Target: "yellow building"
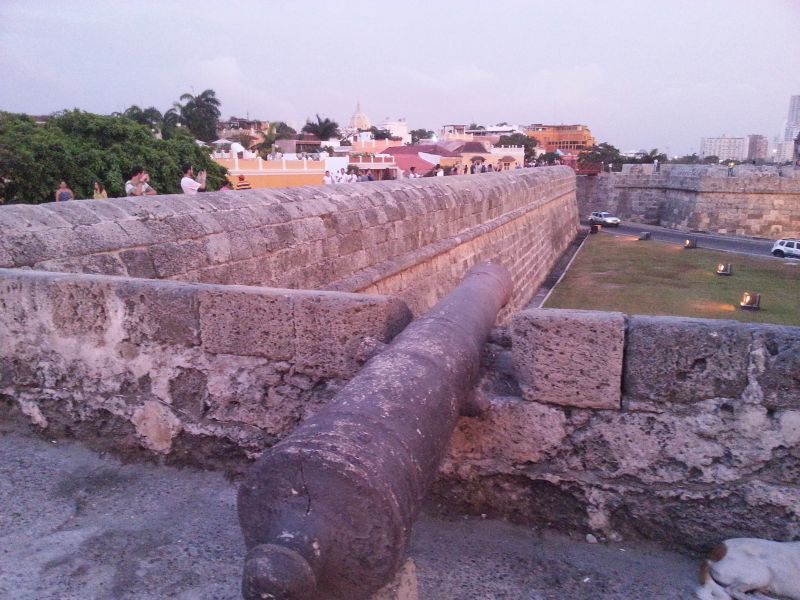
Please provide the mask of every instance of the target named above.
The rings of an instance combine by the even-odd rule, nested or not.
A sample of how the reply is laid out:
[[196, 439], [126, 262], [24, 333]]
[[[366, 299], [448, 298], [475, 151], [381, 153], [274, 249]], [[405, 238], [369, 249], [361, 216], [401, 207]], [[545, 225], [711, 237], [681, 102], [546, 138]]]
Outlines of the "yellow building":
[[325, 161], [299, 160], [264, 160], [260, 158], [248, 159], [235, 158], [214, 158], [215, 162], [228, 169], [228, 178], [232, 185], [236, 184], [239, 175], [243, 175], [253, 188], [278, 188], [293, 187], [305, 185], [322, 185], [325, 168]]
[[546, 152], [554, 152], [558, 150], [575, 153], [589, 149], [597, 143], [586, 125], [552, 125], [534, 124], [525, 128], [525, 132], [528, 136], [533, 137], [538, 141], [538, 148]]

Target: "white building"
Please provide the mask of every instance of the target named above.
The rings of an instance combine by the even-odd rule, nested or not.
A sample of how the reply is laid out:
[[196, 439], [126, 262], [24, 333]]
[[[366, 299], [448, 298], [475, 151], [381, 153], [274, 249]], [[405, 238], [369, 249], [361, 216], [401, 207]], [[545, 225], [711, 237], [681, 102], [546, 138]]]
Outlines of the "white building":
[[377, 129], [389, 131], [393, 137], [399, 137], [404, 144], [411, 144], [411, 137], [408, 126], [405, 118], [400, 118], [396, 120], [393, 120], [388, 117], [384, 120], [376, 125]]
[[748, 146], [747, 138], [741, 137], [728, 137], [724, 135], [720, 137], [701, 138], [700, 149], [700, 157], [705, 158], [711, 156], [717, 156], [721, 161], [731, 160], [742, 161], [747, 158]]
[[790, 162], [794, 161], [794, 141], [783, 141], [776, 144], [774, 161], [778, 163]]

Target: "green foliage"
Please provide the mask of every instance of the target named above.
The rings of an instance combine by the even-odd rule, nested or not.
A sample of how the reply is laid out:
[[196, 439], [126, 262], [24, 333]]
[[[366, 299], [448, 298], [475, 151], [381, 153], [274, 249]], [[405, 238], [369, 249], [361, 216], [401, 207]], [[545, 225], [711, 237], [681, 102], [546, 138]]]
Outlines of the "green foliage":
[[538, 143], [538, 141], [533, 137], [520, 133], [517, 133], [505, 136], [501, 136], [498, 142], [498, 146], [524, 146], [524, 159], [526, 164], [534, 160], [535, 158], [535, 149]]
[[415, 129], [410, 131], [411, 140], [411, 144], [417, 144], [420, 140], [425, 139], [429, 139], [434, 136], [434, 132], [430, 130], [422, 129]]
[[44, 126], [38, 126], [27, 116], [0, 112], [0, 200], [11, 203], [35, 203], [51, 201], [59, 181], [65, 180], [77, 198], [92, 198], [94, 180], [104, 183], [110, 197], [125, 195], [124, 185], [133, 166], [143, 166], [150, 174], [150, 183], [160, 193], [180, 193], [181, 164], [191, 163], [197, 172], [203, 169], [208, 173], [208, 189], [218, 189], [225, 179], [226, 170], [213, 161], [206, 150], [198, 146], [191, 135], [179, 128], [169, 140], [154, 139], [149, 126], [137, 124], [128, 117], [98, 115], [74, 110], [55, 114]]
[[206, 142], [210, 142], [215, 139], [220, 113], [219, 108], [221, 104], [213, 89], [208, 89], [196, 96], [186, 93], [179, 98], [184, 104], [176, 106], [181, 118], [181, 122], [194, 134], [196, 138]]
[[385, 129], [379, 129], [375, 126], [372, 126], [369, 131], [372, 133], [373, 139], [378, 140], [383, 140], [390, 139], [392, 136], [390, 131]]
[[467, 129], [472, 130], [476, 130], [480, 129], [481, 130], [485, 130], [485, 127], [474, 122], [469, 125]]
[[264, 140], [256, 146], [256, 150], [262, 158], [266, 158], [268, 154], [273, 153], [273, 147], [276, 141], [282, 139], [290, 139], [298, 133], [294, 129], [284, 122], [279, 121], [270, 124], [268, 130], [264, 135]]
[[627, 162], [618, 149], [612, 145], [604, 142], [591, 148], [587, 151], [580, 154], [578, 161], [580, 164], [591, 163], [600, 163], [604, 164], [613, 163], [616, 170], [620, 170], [623, 163]]
[[555, 152], [548, 152], [540, 155], [539, 160], [546, 164], [551, 165], [555, 164], [558, 159], [562, 156]]
[[702, 158], [702, 162], [705, 164], [717, 164], [720, 162], [720, 158], [717, 156], [713, 155]]
[[340, 138], [341, 136], [338, 123], [327, 118], [322, 119], [318, 113], [316, 116], [316, 122], [308, 120], [302, 129], [303, 132], [311, 134], [315, 136], [320, 140], [324, 141], [333, 138]]

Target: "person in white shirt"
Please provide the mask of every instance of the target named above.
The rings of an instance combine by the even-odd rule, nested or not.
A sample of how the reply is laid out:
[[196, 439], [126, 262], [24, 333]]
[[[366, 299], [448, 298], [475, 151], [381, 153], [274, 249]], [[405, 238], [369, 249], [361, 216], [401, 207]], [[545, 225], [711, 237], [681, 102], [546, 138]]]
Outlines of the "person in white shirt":
[[438, 177], [444, 176], [444, 171], [440, 165], [437, 165], [436, 168], [435, 172], [435, 176]]
[[156, 190], [151, 186], [149, 184], [149, 174], [140, 167], [134, 167], [131, 172], [131, 176], [125, 185], [125, 191], [127, 196], [134, 196], [153, 195], [157, 194]]
[[180, 184], [184, 194], [189, 195], [196, 195], [199, 190], [206, 190], [206, 170], [199, 171], [196, 181], [194, 178], [193, 167], [187, 164], [183, 166], [184, 177], [181, 180]]
[[416, 173], [416, 168], [415, 166], [411, 166], [406, 176], [408, 178], [420, 178], [419, 174]]
[[326, 170], [323, 179], [323, 184], [326, 185], [330, 185], [334, 183], [333, 179], [329, 171]]

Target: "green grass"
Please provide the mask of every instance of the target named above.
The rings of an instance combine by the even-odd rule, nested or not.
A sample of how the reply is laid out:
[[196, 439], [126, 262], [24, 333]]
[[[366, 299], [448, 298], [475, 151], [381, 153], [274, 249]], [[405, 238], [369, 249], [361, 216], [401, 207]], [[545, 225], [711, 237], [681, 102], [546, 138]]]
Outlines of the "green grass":
[[[627, 314], [684, 316], [800, 326], [800, 261], [767, 257], [753, 257], [698, 248], [689, 250], [679, 246], [653, 241], [640, 241], [633, 237], [602, 233], [589, 236], [570, 268], [545, 304], [545, 308], [567, 308], [622, 312]], [[743, 291], [761, 292], [761, 311], [743, 311], [738, 308]], [[733, 275], [728, 277], [715, 274], [716, 265], [721, 262], [733, 264]]]

